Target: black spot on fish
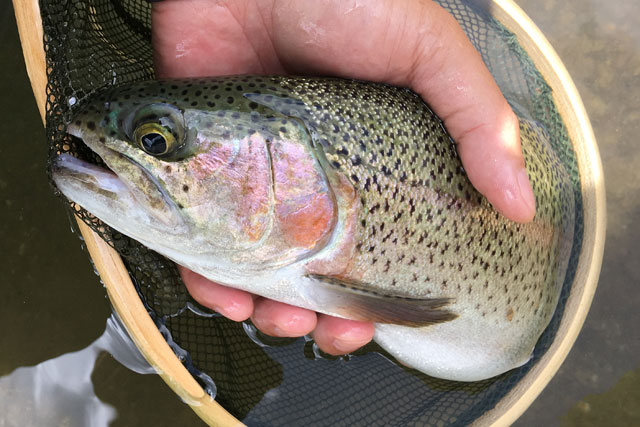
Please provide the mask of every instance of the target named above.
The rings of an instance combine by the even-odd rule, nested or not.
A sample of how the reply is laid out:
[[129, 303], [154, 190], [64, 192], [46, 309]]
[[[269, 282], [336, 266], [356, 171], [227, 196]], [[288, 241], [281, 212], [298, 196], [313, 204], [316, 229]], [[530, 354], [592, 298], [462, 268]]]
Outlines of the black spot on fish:
[[336, 150], [336, 153], [341, 155], [348, 156], [349, 154], [349, 152], [343, 145]]

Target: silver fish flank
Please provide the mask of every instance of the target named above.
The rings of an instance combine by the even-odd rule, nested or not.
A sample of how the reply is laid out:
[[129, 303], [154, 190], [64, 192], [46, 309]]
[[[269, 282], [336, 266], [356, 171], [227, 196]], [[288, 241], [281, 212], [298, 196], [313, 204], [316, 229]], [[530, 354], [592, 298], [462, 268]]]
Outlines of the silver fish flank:
[[549, 145], [547, 134], [534, 122], [520, 120], [521, 142], [536, 201], [537, 215], [529, 224], [517, 224], [498, 214], [468, 181], [454, 144], [439, 120], [419, 97], [409, 90], [355, 81], [317, 78], [243, 76], [205, 79], [141, 82], [114, 89], [83, 106], [67, 129], [99, 155], [111, 172], [62, 154], [52, 166], [53, 179], [62, 193], [114, 228], [171, 259], [215, 281], [287, 303], [333, 315], [376, 323], [375, 340], [398, 360], [432, 376], [469, 382], [491, 377], [526, 363], [536, 342], [554, 314], [570, 253], [574, 224], [574, 198], [569, 176]]

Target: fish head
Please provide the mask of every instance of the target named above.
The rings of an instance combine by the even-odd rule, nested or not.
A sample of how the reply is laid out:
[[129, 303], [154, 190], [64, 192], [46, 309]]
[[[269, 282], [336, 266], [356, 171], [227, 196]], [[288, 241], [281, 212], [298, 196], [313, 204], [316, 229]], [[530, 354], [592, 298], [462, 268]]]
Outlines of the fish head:
[[[334, 213], [329, 188], [305, 141], [309, 136], [295, 122], [283, 126], [280, 119], [274, 124], [274, 118], [266, 119], [255, 112], [202, 107], [202, 99], [161, 95], [159, 83], [153, 82], [113, 90], [82, 109], [68, 126], [67, 132], [80, 139], [102, 159], [108, 170], [67, 155], [60, 156], [52, 166], [52, 177], [63, 194], [114, 228], [178, 262], [197, 270], [206, 261], [208, 271], [244, 267], [249, 270], [290, 263], [313, 251], [317, 243], [328, 234]], [[298, 210], [296, 203], [303, 204], [311, 197], [324, 200], [327, 214], [317, 239], [312, 242], [287, 239], [285, 231]], [[300, 194], [296, 179], [307, 186], [309, 194]], [[297, 177], [287, 176], [284, 169], [297, 171]]]

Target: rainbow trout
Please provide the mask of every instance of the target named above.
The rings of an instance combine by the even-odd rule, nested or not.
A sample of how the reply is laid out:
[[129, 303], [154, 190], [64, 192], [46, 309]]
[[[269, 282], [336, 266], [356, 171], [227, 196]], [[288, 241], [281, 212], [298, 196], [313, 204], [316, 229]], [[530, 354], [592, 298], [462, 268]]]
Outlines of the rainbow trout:
[[534, 222], [519, 225], [501, 216], [469, 183], [452, 141], [438, 118], [416, 94], [406, 89], [339, 79], [241, 76], [220, 78], [141, 82], [109, 90], [84, 106], [67, 129], [100, 156], [110, 171], [63, 154], [52, 164], [53, 179], [62, 193], [119, 231], [213, 281], [290, 304], [333, 315], [376, 323], [374, 340], [404, 364], [439, 378], [468, 381], [490, 378], [525, 363], [554, 312], [567, 267], [574, 226], [574, 199], [569, 177], [547, 142], [547, 136], [534, 122], [520, 121], [522, 146], [537, 205]]

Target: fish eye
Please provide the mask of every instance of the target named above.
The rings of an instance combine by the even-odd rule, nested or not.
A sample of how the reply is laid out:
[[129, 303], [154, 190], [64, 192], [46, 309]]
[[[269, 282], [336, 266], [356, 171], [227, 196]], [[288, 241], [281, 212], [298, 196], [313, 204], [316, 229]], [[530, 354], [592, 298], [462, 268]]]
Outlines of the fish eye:
[[122, 111], [122, 128], [132, 144], [142, 149], [145, 153], [155, 156], [169, 156], [176, 152], [184, 145], [187, 131], [184, 120], [183, 112], [174, 105], [163, 103], [149, 103], [128, 111]]
[[172, 132], [164, 126], [158, 123], [144, 123], [135, 129], [133, 137], [135, 142], [147, 153], [154, 156], [162, 156], [173, 152], [178, 146], [176, 139]]

